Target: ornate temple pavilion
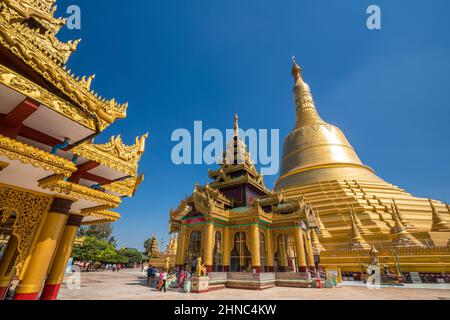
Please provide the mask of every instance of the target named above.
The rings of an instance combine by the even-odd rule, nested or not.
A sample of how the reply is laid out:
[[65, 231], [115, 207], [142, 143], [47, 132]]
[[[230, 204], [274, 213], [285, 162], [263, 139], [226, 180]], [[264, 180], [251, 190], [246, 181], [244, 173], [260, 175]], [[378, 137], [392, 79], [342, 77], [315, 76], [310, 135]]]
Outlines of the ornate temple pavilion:
[[67, 61], [76, 48], [79, 41], [60, 42], [56, 35], [65, 24], [65, 19], [55, 17], [54, 0], [9, 0], [0, 2], [0, 236], [7, 245], [0, 262], [0, 299], [3, 299], [13, 279], [17, 276], [20, 282], [16, 288], [14, 299], [55, 299], [62, 281], [73, 243], [79, 226], [83, 224], [94, 224], [117, 221], [121, 216], [115, 210], [121, 203], [123, 197], [132, 197], [143, 176], [138, 176], [138, 164], [144, 151], [147, 135], [137, 138], [134, 145], [125, 145], [120, 136], [113, 137], [105, 144], [94, 144], [93, 139], [118, 119], [126, 118], [127, 105], [103, 98], [89, 88], [94, 76], [78, 78], [66, 66]]
[[275, 188], [289, 199], [294, 199], [300, 196], [312, 207], [318, 218], [319, 225], [317, 255], [324, 267], [339, 267], [342, 271], [357, 272], [364, 272], [361, 267], [368, 258], [372, 247], [377, 249], [382, 260], [392, 267], [396, 264], [400, 266], [403, 273], [416, 272], [435, 275], [450, 281], [450, 213], [449, 206], [439, 201], [416, 197], [378, 177], [373, 169], [362, 163], [355, 151], [340, 129], [324, 121], [317, 112], [309, 85], [302, 79], [302, 69], [294, 62], [292, 73], [295, 81], [294, 93], [297, 118], [295, 127], [285, 140], [280, 175]]
[[211, 183], [204, 186], [196, 185], [193, 194], [181, 202], [177, 209], [170, 212], [170, 233], [178, 233], [178, 239], [176, 263], [180, 268], [194, 269], [199, 257], [211, 279], [219, 273], [228, 273], [228, 279], [221, 279], [230, 287], [257, 288], [274, 285], [275, 279], [262, 279], [258, 276], [250, 279], [231, 279], [235, 273], [245, 273], [249, 275], [257, 275], [261, 273], [290, 272], [305, 275], [306, 271], [315, 271], [313, 243], [317, 237], [315, 230], [317, 223], [313, 210], [302, 198], [289, 200], [280, 192], [269, 191], [265, 186], [262, 175], [255, 169], [245, 145], [239, 136], [238, 119], [236, 115], [234, 137], [228, 146], [219, 169], [208, 172]]

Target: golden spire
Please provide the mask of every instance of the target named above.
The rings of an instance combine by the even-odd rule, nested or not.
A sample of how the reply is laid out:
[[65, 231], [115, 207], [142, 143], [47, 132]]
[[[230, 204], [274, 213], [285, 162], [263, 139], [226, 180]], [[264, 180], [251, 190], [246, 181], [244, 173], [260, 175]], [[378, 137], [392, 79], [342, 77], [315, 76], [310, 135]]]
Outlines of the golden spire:
[[395, 211], [400, 221], [405, 228], [408, 229], [412, 228], [413, 226], [409, 224], [407, 220], [405, 219], [403, 215], [400, 211], [395, 200], [395, 199], [392, 198], [392, 204], [391, 206], [393, 211]]
[[405, 234], [407, 233], [406, 229], [400, 219], [397, 212], [395, 207], [393, 203], [391, 206], [392, 212], [392, 219], [393, 219], [395, 224], [391, 231], [395, 234]]
[[313, 98], [311, 92], [310, 86], [305, 82], [302, 76], [302, 68], [296, 63], [295, 56], [292, 60], [293, 62], [292, 74], [294, 78], [295, 84], [293, 90], [295, 101], [297, 117], [296, 128], [300, 128], [311, 125], [316, 124], [324, 124], [324, 121], [320, 117], [316, 109]]
[[235, 137], [239, 136], [239, 122], [238, 124], [239, 119], [238, 114], [235, 114], [234, 119], [234, 135]]
[[351, 212], [354, 218], [356, 225], [358, 228], [361, 234], [362, 234], [366, 233], [363, 231], [363, 226], [360, 220], [357, 215], [353, 205], [351, 205]]
[[326, 238], [331, 238], [331, 235], [328, 230], [323, 223], [323, 222], [320, 216], [319, 211], [317, 208], [315, 211], [315, 218], [317, 221], [317, 223], [319, 228], [318, 232], [319, 230], [321, 237]]
[[[428, 199], [431, 207], [432, 209], [432, 227], [431, 231], [450, 231], [450, 223], [446, 221], [438, 211], [431, 199]], [[447, 204], [447, 208], [448, 210], [448, 206]]]
[[366, 249], [370, 247], [369, 246], [368, 244], [361, 235], [360, 231], [356, 222], [354, 211], [350, 211], [350, 216], [352, 225], [351, 229], [352, 235], [351, 233], [352, 239], [352, 246], [358, 248], [362, 248]]
[[373, 170], [363, 164], [353, 148], [340, 129], [323, 121], [317, 111], [313, 99], [309, 85], [304, 81], [301, 68], [293, 58], [292, 74], [295, 81], [293, 92], [295, 98], [296, 114], [296, 125], [286, 139], [283, 148], [283, 155], [280, 168], [280, 176], [275, 185], [276, 191], [323, 181], [340, 180], [360, 180], [379, 183], [385, 182], [374, 174]]
[[311, 231], [311, 238], [313, 249], [315, 252], [315, 254], [320, 254], [320, 252], [325, 250], [319, 239], [316, 228], [312, 228]]
[[421, 242], [419, 241], [408, 232], [405, 227], [400, 220], [394, 206], [392, 204], [392, 217], [394, 221], [395, 225], [394, 226], [391, 230], [391, 233], [393, 237], [392, 242], [392, 246], [396, 247], [405, 246], [423, 246]]

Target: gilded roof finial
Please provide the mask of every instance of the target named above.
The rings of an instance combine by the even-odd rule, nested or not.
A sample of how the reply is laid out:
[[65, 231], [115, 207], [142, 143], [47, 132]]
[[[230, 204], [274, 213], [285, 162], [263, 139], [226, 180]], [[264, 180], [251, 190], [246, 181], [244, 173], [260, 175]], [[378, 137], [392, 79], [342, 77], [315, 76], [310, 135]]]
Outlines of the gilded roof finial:
[[239, 122], [238, 124], [239, 118], [237, 114], [235, 114], [234, 119], [234, 137], [239, 136]]
[[296, 57], [294, 56], [292, 56], [292, 61], [293, 65], [292, 74], [294, 78], [296, 81], [300, 78], [301, 79], [302, 68], [298, 65], [296, 61]]

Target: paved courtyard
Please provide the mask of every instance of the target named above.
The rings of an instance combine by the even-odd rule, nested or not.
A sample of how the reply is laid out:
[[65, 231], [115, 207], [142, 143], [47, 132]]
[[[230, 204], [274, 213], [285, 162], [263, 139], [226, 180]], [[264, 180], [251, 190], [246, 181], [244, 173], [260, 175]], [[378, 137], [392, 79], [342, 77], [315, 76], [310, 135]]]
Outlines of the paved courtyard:
[[81, 273], [81, 289], [68, 289], [66, 285], [62, 286], [59, 296], [60, 300], [156, 300], [160, 299], [177, 300], [219, 299], [228, 300], [269, 300], [273, 299], [280, 300], [350, 300], [410, 300], [419, 299], [442, 300], [450, 300], [450, 285], [434, 285], [429, 289], [384, 287], [380, 289], [369, 289], [364, 286], [343, 286], [332, 289], [310, 289], [277, 287], [261, 291], [254, 291], [234, 289], [225, 289], [202, 294], [187, 294], [170, 290], [166, 293], [155, 291], [146, 285], [146, 276], [136, 271], [123, 270], [117, 274], [109, 271], [103, 272]]

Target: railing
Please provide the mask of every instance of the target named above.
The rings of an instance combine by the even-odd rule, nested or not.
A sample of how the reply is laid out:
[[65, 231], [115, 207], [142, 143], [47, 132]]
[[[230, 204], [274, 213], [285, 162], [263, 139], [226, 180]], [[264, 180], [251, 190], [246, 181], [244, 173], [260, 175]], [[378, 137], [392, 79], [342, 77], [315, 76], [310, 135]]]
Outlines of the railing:
[[[438, 254], [450, 254], [450, 246], [441, 246], [439, 247], [413, 247], [391, 248], [387, 248], [377, 249], [378, 253], [378, 256], [389, 256], [393, 254], [393, 249], [398, 256], [403, 255], [431, 254], [429, 255]], [[320, 252], [321, 257], [333, 257], [356, 256], [370, 256], [372, 250], [368, 249], [337, 249], [335, 250], [329, 250]]]
[[208, 275], [210, 282], [226, 282], [228, 278], [228, 273], [226, 272], [209, 272]]
[[277, 281], [282, 280], [286, 281], [284, 280], [295, 281], [293, 280], [302, 281], [309, 281], [311, 280], [311, 276], [309, 273], [305, 272], [298, 273], [290, 272], [278, 272], [274, 275], [276, 275], [276, 279]]

